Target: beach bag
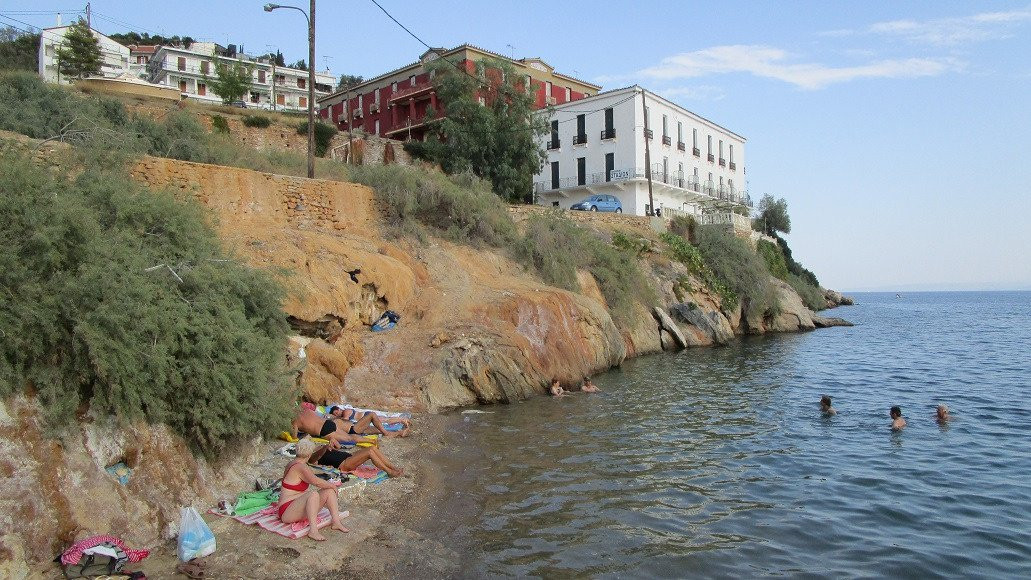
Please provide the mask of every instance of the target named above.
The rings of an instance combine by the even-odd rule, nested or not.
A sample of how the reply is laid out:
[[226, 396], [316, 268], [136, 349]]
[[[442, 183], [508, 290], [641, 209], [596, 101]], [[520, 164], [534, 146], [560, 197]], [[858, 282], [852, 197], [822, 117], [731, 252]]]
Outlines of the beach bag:
[[209, 555], [215, 551], [216, 543], [214, 535], [193, 506], [181, 508], [181, 517], [178, 541], [178, 558], [184, 562]]

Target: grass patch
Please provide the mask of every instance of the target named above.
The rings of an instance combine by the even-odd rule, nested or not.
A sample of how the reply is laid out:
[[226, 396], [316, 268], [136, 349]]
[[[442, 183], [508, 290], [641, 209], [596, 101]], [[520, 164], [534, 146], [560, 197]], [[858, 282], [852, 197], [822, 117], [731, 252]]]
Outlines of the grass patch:
[[779, 310], [779, 305], [774, 288], [770, 282], [770, 275], [763, 261], [745, 241], [719, 228], [699, 228], [697, 234], [699, 242], [697, 248], [704, 259], [705, 263], [743, 302], [746, 316], [776, 314]]
[[61, 177], [8, 152], [0, 156], [0, 301], [0, 397], [31, 388], [55, 429], [75, 424], [68, 419], [86, 402], [98, 415], [167, 424], [205, 456], [217, 456], [230, 442], [259, 433], [270, 435], [288, 421], [294, 393], [284, 382], [282, 349], [288, 329], [281, 307], [283, 289], [268, 273], [247, 267], [223, 249], [199, 204], [142, 188], [123, 174], [89, 165], [73, 180]]
[[[669, 256], [685, 265], [691, 273], [700, 278], [707, 288], [719, 296], [722, 308], [727, 311], [732, 311], [738, 306], [740, 298], [738, 294], [725, 279], [720, 276], [709, 266], [700, 250], [689, 242], [681, 235], [671, 232], [665, 232], [659, 236], [667, 245]], [[684, 295], [692, 291], [686, 279], [681, 279], [674, 287], [674, 293], [678, 300], [683, 301]]]
[[266, 128], [270, 126], [272, 122], [268, 117], [261, 115], [244, 115], [241, 122], [247, 127], [260, 128]]

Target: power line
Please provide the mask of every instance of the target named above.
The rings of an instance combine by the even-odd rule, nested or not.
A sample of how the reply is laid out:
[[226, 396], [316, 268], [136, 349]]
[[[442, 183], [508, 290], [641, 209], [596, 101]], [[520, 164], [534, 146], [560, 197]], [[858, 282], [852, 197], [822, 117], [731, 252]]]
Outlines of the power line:
[[140, 30], [162, 36], [163, 34], [155, 30], [143, 27], [136, 26], [126, 22], [118, 20], [110, 16], [100, 13], [93, 9], [92, 14], [98, 16], [102, 19], [110, 23], [129, 28], [131, 30]]

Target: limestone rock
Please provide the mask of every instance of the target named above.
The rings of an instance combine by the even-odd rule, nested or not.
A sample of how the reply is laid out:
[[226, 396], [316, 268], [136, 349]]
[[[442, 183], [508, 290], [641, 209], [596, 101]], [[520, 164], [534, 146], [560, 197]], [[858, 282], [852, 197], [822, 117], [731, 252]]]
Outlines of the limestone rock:
[[678, 347], [685, 348], [689, 345], [687, 340], [680, 329], [666, 311], [658, 306], [653, 308], [653, 314], [659, 322], [661, 328], [670, 334]]
[[677, 350], [678, 346], [675, 340], [667, 330], [660, 328], [659, 331], [659, 338], [661, 347], [663, 351]]
[[673, 314], [680, 320], [698, 329], [706, 337], [710, 343], [725, 344], [735, 336], [729, 321], [721, 312], [714, 310], [704, 310], [693, 302], [676, 304], [671, 307]]
[[812, 313], [804, 304], [802, 300], [790, 285], [783, 281], [775, 278], [771, 278], [780, 307], [780, 314], [765, 322], [765, 331], [790, 332], [804, 330], [811, 330], [817, 328], [812, 319]]
[[849, 327], [854, 326], [854, 324], [842, 318], [834, 317], [826, 317], [813, 313], [812, 319], [817, 328], [825, 328], [839, 326]]
[[826, 299], [828, 308], [844, 305], [853, 305], [854, 303], [853, 299], [831, 289], [823, 289], [824, 297]]

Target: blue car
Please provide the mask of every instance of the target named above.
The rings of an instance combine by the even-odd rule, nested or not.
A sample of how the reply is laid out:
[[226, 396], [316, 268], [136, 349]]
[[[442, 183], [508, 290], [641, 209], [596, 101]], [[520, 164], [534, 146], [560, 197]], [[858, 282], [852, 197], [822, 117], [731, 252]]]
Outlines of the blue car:
[[571, 206], [570, 209], [575, 210], [623, 213], [621, 203], [616, 196], [599, 194], [600, 195], [593, 195]]

